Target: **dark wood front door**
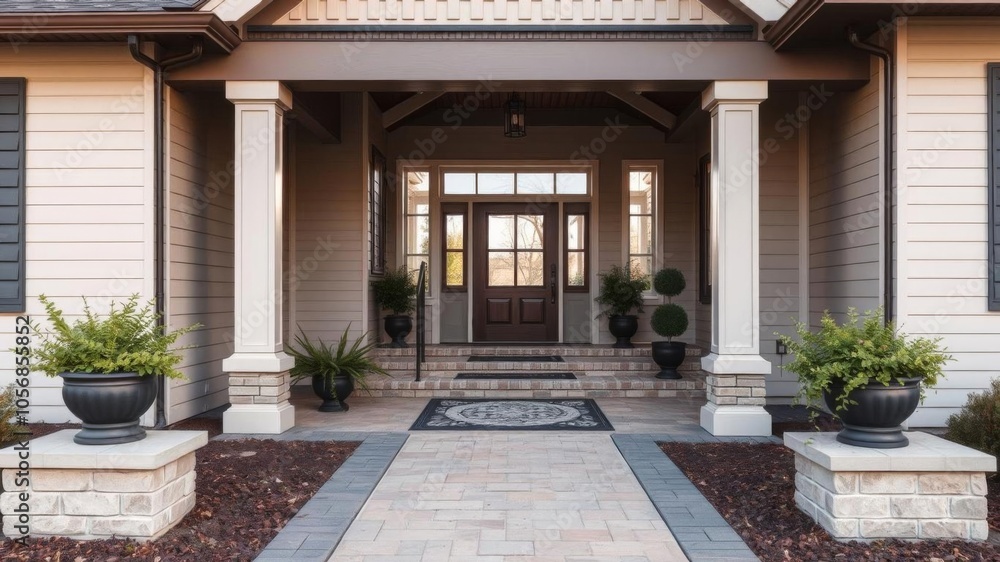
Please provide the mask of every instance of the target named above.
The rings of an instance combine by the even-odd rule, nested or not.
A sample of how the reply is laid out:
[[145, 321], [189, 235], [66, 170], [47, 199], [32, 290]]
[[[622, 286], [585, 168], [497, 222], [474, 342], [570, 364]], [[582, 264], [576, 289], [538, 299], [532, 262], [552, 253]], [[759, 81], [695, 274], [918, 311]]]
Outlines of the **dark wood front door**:
[[522, 204], [474, 204], [474, 249], [473, 278], [474, 282], [473, 335], [475, 341], [506, 341], [533, 342], [558, 340], [558, 283], [557, 272], [558, 210], [556, 205]]

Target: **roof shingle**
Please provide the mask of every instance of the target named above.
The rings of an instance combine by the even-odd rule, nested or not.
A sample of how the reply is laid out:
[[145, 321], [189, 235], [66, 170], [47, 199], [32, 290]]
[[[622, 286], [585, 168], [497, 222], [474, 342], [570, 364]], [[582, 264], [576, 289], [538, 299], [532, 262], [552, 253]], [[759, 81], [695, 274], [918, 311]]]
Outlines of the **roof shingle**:
[[83, 12], [152, 12], [169, 10], [174, 11], [190, 11], [203, 2], [203, 0], [15, 0], [5, 0], [0, 3], [0, 13], [60, 13]]

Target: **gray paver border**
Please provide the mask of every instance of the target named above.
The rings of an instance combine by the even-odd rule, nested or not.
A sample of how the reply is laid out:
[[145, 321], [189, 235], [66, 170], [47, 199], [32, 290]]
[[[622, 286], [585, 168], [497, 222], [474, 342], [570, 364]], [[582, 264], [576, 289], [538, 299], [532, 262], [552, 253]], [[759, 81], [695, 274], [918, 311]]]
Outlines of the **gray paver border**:
[[699, 431], [687, 431], [677, 434], [613, 434], [612, 439], [687, 557], [693, 562], [743, 562], [759, 560], [741, 538], [685, 475], [658, 446], [656, 442], [735, 442], [780, 443], [775, 437], [735, 438], [715, 437], [698, 427]]
[[363, 441], [357, 449], [261, 552], [254, 560], [258, 562], [283, 561], [327, 561], [409, 436], [405, 433], [378, 433], [310, 431], [308, 438], [304, 433], [293, 430], [279, 436], [233, 435], [219, 436], [225, 439], [254, 438], [275, 438], [279, 440], [342, 441]]

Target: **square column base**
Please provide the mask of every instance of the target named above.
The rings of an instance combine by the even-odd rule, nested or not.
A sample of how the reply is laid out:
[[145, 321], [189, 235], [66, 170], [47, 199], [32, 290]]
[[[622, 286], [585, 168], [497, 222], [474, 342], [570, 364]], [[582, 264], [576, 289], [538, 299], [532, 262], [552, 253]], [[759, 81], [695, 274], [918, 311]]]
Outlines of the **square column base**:
[[720, 405], [713, 403], [708, 403], [701, 408], [700, 415], [700, 425], [714, 436], [770, 436], [772, 432], [772, 422], [770, 414], [761, 406], [729, 405]]
[[281, 404], [234, 404], [223, 413], [223, 433], [249, 434], [281, 434], [294, 426], [295, 416], [295, 408], [287, 402]]
[[997, 463], [994, 457], [926, 433], [909, 432], [909, 446], [895, 449], [875, 449], [852, 446], [837, 442], [835, 433], [784, 433], [784, 444], [795, 452], [795, 502], [798, 507], [838, 540], [933, 539], [986, 540], [989, 536], [986, 473], [996, 471]]

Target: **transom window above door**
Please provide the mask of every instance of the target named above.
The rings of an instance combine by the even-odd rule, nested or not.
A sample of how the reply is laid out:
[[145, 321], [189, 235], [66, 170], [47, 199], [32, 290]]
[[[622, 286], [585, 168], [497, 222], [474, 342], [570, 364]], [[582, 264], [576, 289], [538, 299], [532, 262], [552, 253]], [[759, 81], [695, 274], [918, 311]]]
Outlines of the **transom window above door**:
[[556, 171], [528, 169], [513, 171], [444, 171], [442, 175], [442, 194], [447, 195], [478, 195], [485, 196], [508, 195], [586, 195], [590, 192], [589, 173], [585, 171]]

